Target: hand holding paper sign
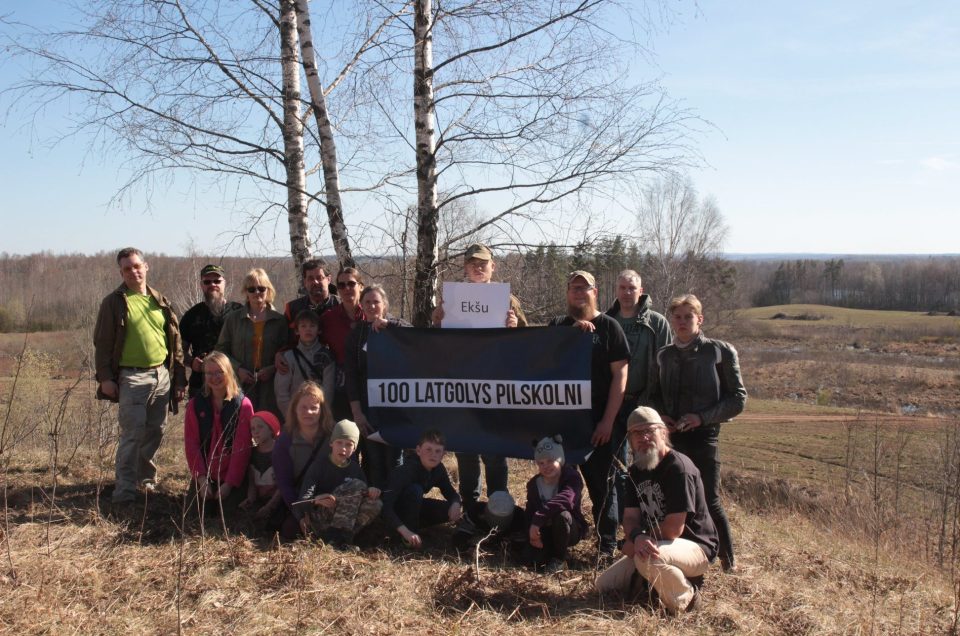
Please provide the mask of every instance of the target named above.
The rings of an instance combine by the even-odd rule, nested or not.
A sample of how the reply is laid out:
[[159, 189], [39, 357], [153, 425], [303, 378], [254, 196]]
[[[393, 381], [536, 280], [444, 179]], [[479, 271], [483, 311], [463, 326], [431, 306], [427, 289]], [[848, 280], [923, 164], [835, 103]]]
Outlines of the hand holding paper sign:
[[436, 320], [438, 314], [444, 328], [498, 328], [509, 324], [510, 298], [510, 285], [505, 283], [491, 283], [481, 284], [445, 282], [443, 286], [443, 306], [433, 314]]

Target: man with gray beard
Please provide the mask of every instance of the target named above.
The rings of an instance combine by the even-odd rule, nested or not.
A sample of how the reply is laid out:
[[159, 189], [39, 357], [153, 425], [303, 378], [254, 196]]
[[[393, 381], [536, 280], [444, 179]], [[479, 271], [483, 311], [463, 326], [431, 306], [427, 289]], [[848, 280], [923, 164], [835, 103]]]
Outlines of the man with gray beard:
[[185, 366], [191, 369], [189, 381], [189, 397], [193, 398], [203, 388], [203, 360], [208, 353], [214, 350], [227, 313], [242, 307], [240, 303], [226, 300], [226, 285], [224, 269], [218, 265], [208, 264], [200, 270], [200, 282], [204, 300], [190, 308], [184, 315], [180, 323], [180, 329]]
[[597, 587], [601, 592], [624, 591], [629, 587], [632, 575], [636, 571], [653, 587], [668, 612], [677, 613], [693, 609], [699, 594], [699, 585], [711, 562], [716, 558], [718, 546], [717, 532], [709, 514], [699, 472], [689, 458], [669, 447], [667, 427], [657, 412], [650, 407], [638, 407], [627, 418], [627, 435], [634, 457], [634, 463], [629, 470], [625, 496], [623, 557], [597, 578]]

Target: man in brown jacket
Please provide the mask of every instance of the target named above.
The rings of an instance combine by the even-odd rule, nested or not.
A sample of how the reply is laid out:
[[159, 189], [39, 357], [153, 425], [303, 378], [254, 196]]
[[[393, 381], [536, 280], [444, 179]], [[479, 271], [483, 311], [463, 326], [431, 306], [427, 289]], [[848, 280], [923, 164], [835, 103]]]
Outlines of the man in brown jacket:
[[94, 332], [96, 378], [99, 383], [97, 397], [119, 403], [119, 439], [116, 458], [116, 483], [112, 498], [114, 504], [135, 502], [138, 485], [149, 492], [155, 487], [157, 469], [152, 459], [161, 444], [168, 406], [174, 408], [183, 397], [186, 381], [177, 318], [170, 304], [164, 296], [147, 285], [146, 278], [149, 268], [140, 250], [128, 246], [118, 253], [117, 260], [123, 283], [102, 301]]

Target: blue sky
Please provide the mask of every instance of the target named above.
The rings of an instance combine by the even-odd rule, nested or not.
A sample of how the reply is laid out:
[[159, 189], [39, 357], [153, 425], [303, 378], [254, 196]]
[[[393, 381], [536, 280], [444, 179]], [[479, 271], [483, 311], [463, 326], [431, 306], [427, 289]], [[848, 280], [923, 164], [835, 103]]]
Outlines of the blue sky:
[[[703, 0], [670, 4], [681, 12], [651, 40], [665, 87], [714, 126], [698, 145], [709, 166], [691, 174], [699, 192], [715, 196], [730, 228], [728, 252], [903, 253], [957, 253], [960, 220], [960, 3], [951, 1], [907, 2], [749, 2]], [[27, 253], [42, 250], [91, 253], [133, 242], [151, 252], [184, 253], [192, 246], [207, 253], [225, 250], [224, 227], [228, 212], [217, 193], [199, 192], [178, 181], [152, 195], [149, 207], [141, 194], [113, 206], [106, 205], [124, 178], [123, 163], [91, 153], [86, 138], [68, 139], [51, 148], [44, 140], [64, 124], [53, 110], [32, 129], [17, 110], [0, 120], [4, 142], [0, 160], [1, 215], [7, 228], [0, 236], [0, 252]], [[55, 2], [4, 3], [2, 12], [24, 21], [67, 17]], [[261, 254], [282, 254], [286, 249], [284, 224], [267, 230], [266, 244], [249, 246]], [[8, 61], [0, 66], [0, 89], [9, 85], [24, 69]]]

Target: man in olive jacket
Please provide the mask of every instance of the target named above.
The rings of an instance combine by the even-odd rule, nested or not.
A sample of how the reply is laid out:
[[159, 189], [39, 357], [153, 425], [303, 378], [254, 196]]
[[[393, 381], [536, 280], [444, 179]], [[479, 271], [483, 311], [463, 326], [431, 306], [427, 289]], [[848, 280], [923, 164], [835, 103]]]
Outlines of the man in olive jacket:
[[[626, 337], [630, 351], [630, 358], [628, 362], [628, 377], [623, 403], [615, 423], [613, 440], [616, 456], [625, 465], [629, 465], [626, 440], [626, 417], [639, 406], [651, 406], [654, 401], [653, 389], [656, 385], [657, 361], [656, 357], [659, 349], [671, 343], [671, 332], [666, 317], [652, 309], [651, 295], [643, 293], [641, 274], [629, 269], [619, 273], [617, 281], [617, 299], [606, 313], [620, 324]], [[618, 495], [618, 516], [622, 521], [626, 473], [618, 469], [615, 485]]]
[[135, 501], [138, 486], [149, 492], [155, 487], [157, 470], [153, 460], [162, 440], [168, 406], [174, 408], [183, 397], [186, 381], [177, 318], [167, 299], [147, 284], [146, 279], [149, 268], [140, 250], [128, 246], [118, 253], [117, 260], [123, 283], [102, 301], [94, 332], [96, 376], [98, 383], [97, 397], [119, 403], [119, 437], [115, 465], [116, 483], [112, 498], [113, 503], [121, 504]]
[[665, 317], [652, 309], [652, 301], [649, 294], [644, 294], [640, 274], [633, 270], [624, 270], [618, 275], [617, 286], [617, 299], [605, 313], [618, 321], [623, 329], [630, 349], [630, 359], [628, 363], [628, 379], [622, 409], [623, 419], [638, 406], [651, 405], [654, 397], [651, 392], [656, 383], [650, 381], [657, 368], [656, 356], [659, 349], [671, 342], [670, 327]]

